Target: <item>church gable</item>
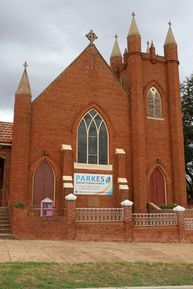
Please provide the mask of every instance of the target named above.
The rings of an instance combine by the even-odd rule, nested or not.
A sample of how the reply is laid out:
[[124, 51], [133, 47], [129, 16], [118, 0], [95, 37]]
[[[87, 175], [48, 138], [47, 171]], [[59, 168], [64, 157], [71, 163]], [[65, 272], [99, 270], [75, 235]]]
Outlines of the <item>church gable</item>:
[[[48, 87], [38, 98], [33, 101], [32, 106], [32, 118], [33, 122], [32, 127], [36, 126], [36, 121], [41, 122], [40, 126], [48, 127], [54, 130], [60, 126], [60, 130], [64, 130], [64, 122], [65, 124], [65, 131], [71, 130], [78, 114], [84, 111], [86, 107], [94, 103], [104, 110], [108, 116], [119, 113], [120, 120], [116, 121], [114, 125], [117, 126], [117, 130], [120, 130], [121, 122], [128, 122], [129, 107], [128, 102], [128, 95], [110, 69], [110, 68], [101, 55], [95, 46], [90, 44], [71, 65], [68, 66]], [[121, 119], [120, 115], [120, 111], [125, 112], [126, 119]], [[46, 118], [46, 125], [43, 123]]]
[[[64, 94], [65, 91], [68, 92], [73, 90], [74, 88], [79, 89], [86, 87], [88, 92], [95, 88], [102, 88], [107, 86], [107, 85], [111, 87], [112, 85], [121, 91], [122, 95], [125, 91], [111, 70], [109, 66], [101, 55], [98, 50], [95, 46], [90, 44], [86, 48], [58, 77], [34, 100], [34, 104], [40, 100], [38, 99], [45, 98], [54, 97], [54, 95], [59, 94]], [[52, 91], [53, 95], [51, 97], [50, 94]], [[54, 90], [57, 88], [57, 91]]]

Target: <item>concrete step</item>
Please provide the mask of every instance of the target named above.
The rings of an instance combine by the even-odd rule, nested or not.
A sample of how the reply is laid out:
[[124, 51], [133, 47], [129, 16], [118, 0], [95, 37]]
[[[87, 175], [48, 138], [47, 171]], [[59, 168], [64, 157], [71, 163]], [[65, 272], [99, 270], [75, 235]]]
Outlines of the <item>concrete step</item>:
[[10, 224], [3, 224], [5, 225], [0, 225], [0, 230], [3, 229], [11, 229], [11, 228]]
[[10, 223], [10, 219], [7, 217], [5, 218], [0, 218], [0, 224], [9, 223]]
[[9, 214], [9, 210], [7, 209], [0, 209], [0, 214]]
[[10, 227], [10, 222], [6, 222], [4, 223], [0, 223], [0, 228], [2, 228], [6, 226], [7, 228], [7, 226]]
[[0, 216], [5, 216], [9, 217], [9, 212], [4, 213], [0, 212]]
[[3, 218], [9, 218], [9, 214], [0, 214], [0, 219]]
[[10, 233], [0, 233], [0, 239], [15, 239], [13, 235]]
[[10, 218], [9, 213], [9, 209], [6, 207], [0, 207], [0, 239], [7, 239], [5, 238], [11, 239], [13, 238], [11, 234]]
[[11, 232], [10, 228], [0, 228], [0, 234], [3, 233], [3, 234], [6, 233], [11, 233]]
[[10, 223], [10, 219], [8, 218], [0, 218], [0, 224], [3, 223]]
[[8, 207], [0, 207], [0, 211], [7, 210], [9, 210]]

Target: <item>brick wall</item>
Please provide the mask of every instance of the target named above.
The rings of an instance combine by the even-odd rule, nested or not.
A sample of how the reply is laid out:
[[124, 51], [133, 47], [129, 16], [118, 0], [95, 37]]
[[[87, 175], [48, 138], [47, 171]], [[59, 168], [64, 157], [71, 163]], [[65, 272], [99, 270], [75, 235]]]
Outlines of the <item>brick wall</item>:
[[85, 240], [104, 241], [122, 241], [126, 240], [125, 234], [124, 231], [124, 227], [125, 227], [123, 222], [109, 222], [105, 223], [77, 223], [76, 226], [76, 239], [79, 240]]
[[63, 216], [48, 217], [32, 216], [28, 216], [29, 210], [25, 209], [13, 208], [12, 227], [12, 231], [13, 235], [17, 238], [26, 239], [50, 239], [54, 240], [67, 239], [66, 224], [66, 218]]
[[176, 212], [178, 221], [177, 225], [161, 226], [156, 226], [132, 225], [132, 207], [124, 206], [124, 214], [123, 221], [94, 222], [90, 221], [86, 222], [80, 221], [76, 216], [76, 200], [66, 200], [66, 208], [63, 216], [45, 217], [41, 217], [37, 213], [35, 214], [26, 208], [22, 209], [16, 208], [12, 208], [12, 232], [16, 238], [29, 239], [49, 239], [47, 240], [56, 239], [65, 239], [70, 240], [74, 239], [78, 240], [97, 241], [122, 241], [133, 242], [131, 241], [140, 242], [193, 242], [193, 230], [185, 230], [184, 223], [184, 212]]

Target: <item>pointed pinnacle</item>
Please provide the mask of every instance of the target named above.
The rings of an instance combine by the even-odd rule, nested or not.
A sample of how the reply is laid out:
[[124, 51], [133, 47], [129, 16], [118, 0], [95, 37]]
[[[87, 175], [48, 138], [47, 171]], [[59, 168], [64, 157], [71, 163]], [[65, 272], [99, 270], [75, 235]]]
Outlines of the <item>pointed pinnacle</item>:
[[175, 40], [171, 26], [172, 24], [170, 20], [168, 24], [169, 26], [169, 27], [165, 41], [164, 45], [171, 44], [171, 43], [176, 44], [176, 40]]
[[119, 46], [117, 38], [118, 38], [118, 37], [117, 33], [115, 36], [115, 40], [111, 55], [111, 57], [117, 56], [122, 57], [122, 56]]
[[23, 66], [24, 66], [24, 70], [20, 81], [17, 89], [16, 94], [26, 94], [31, 96], [31, 90], [30, 86], [27, 72], [26, 67], [28, 66], [26, 61]]
[[151, 42], [147, 41], [147, 46], [146, 53], [149, 53], [150, 51], [150, 43]]
[[132, 16], [133, 16], [129, 31], [128, 36], [135, 35], [140, 35], [136, 22], [135, 17], [134, 18], [135, 14], [133, 11]]
[[155, 47], [152, 39], [151, 44], [151, 46], [149, 47], [154, 48]]

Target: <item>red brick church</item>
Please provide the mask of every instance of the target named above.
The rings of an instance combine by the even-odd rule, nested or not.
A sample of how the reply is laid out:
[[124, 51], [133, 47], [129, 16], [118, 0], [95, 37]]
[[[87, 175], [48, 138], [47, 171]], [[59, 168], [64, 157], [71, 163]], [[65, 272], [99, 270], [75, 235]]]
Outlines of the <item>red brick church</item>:
[[[0, 207], [8, 206], [11, 217], [13, 230], [17, 236], [47, 238], [45, 232], [41, 234], [45, 228], [40, 217], [40, 211], [41, 201], [48, 198], [54, 202], [54, 215], [52, 221], [58, 229], [62, 230], [58, 219], [64, 217], [66, 207], [65, 196], [73, 194], [77, 197], [76, 208], [120, 208], [120, 204], [123, 200], [127, 199], [133, 202], [133, 213], [147, 213], [150, 201], [156, 205], [175, 203], [186, 207], [186, 195], [182, 125], [177, 46], [170, 24], [164, 45], [164, 57], [157, 54], [153, 42], [147, 46], [147, 51], [143, 52], [141, 48], [141, 37], [135, 19], [134, 14], [127, 38], [127, 47], [122, 56], [116, 35], [109, 66], [94, 44], [97, 37], [92, 30], [86, 35], [90, 43], [81, 53], [33, 102], [26, 65], [15, 95], [14, 122], [10, 123], [0, 122]], [[20, 221], [14, 206], [24, 206], [25, 213]], [[39, 226], [38, 234], [34, 226]]]

